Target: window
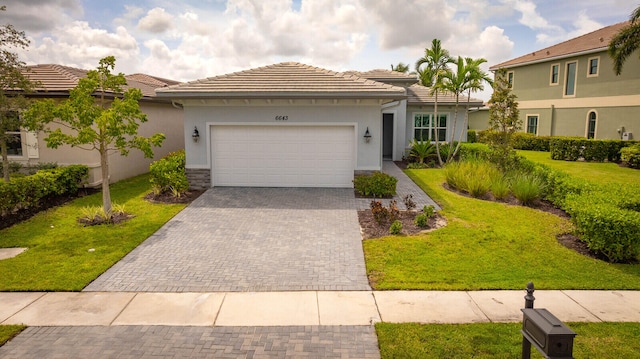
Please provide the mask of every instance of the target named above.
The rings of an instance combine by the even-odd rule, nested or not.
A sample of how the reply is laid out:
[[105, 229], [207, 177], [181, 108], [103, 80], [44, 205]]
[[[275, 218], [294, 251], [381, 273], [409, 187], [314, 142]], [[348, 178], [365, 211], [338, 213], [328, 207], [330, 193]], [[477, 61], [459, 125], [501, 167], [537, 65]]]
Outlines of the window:
[[576, 78], [577, 62], [571, 62], [566, 65], [565, 85], [565, 89], [564, 96], [575, 96]]
[[537, 135], [538, 119], [538, 115], [528, 115], [527, 118], [527, 133], [531, 133], [532, 134]]
[[514, 82], [514, 73], [512, 70], [510, 73], [509, 71], [507, 75], [508, 83], [509, 88], [513, 88]]
[[588, 61], [588, 68], [587, 77], [594, 77], [598, 76], [599, 62], [599, 57], [593, 57], [595, 58], [590, 58]]
[[587, 120], [587, 130], [586, 137], [589, 139], [593, 139], [595, 138], [595, 134], [597, 121], [597, 115], [595, 111], [591, 111], [588, 115]]
[[421, 141], [435, 141], [437, 132], [437, 136], [438, 141], [446, 141], [446, 135], [448, 116], [447, 114], [438, 114], [439, 121], [434, 121], [434, 115], [431, 113], [419, 113], [414, 115], [414, 139]]
[[555, 64], [551, 66], [550, 83], [552, 85], [558, 85], [559, 83], [559, 64]]
[[[8, 136], [7, 141], [7, 152], [9, 156], [23, 156], [22, 145], [22, 141], [20, 129], [17, 128], [13, 130], [5, 132]], [[11, 111], [4, 114], [5, 117], [9, 118], [9, 121], [12, 121], [11, 116], [15, 119], [18, 115], [18, 113], [14, 111]]]

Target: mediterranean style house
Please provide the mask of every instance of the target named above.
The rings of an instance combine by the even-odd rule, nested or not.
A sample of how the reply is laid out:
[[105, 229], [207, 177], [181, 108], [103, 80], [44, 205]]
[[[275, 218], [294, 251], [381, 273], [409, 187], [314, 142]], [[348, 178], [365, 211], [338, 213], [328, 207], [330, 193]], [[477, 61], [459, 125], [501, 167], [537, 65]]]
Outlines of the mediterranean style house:
[[[413, 139], [433, 140], [436, 136], [446, 142], [452, 138], [466, 140], [463, 105], [467, 98], [461, 98], [461, 110], [454, 120], [453, 96], [440, 96], [438, 120], [433, 118], [433, 101], [428, 88], [417, 85], [415, 76], [386, 70], [340, 73], [293, 62], [287, 62], [156, 89], [157, 97], [184, 106], [184, 134], [187, 176], [193, 189], [217, 186], [275, 187], [353, 187], [354, 173], [381, 170], [383, 160], [401, 160]], [[472, 100], [477, 105], [481, 105], [481, 100]]]
[[[625, 22], [605, 27], [601, 29], [493, 66], [489, 70], [505, 69], [511, 87], [517, 98], [524, 131], [538, 135], [553, 136], [574, 136], [598, 139], [630, 139], [640, 136], [640, 59], [635, 55], [629, 57], [620, 76], [614, 74], [612, 62], [607, 52], [608, 45], [612, 37], [629, 22]], [[484, 109], [471, 114], [472, 129], [485, 129], [488, 121], [488, 112]]]
[[[162, 147], [154, 149], [155, 159], [145, 159], [141, 151], [132, 150], [126, 158], [114, 153], [110, 158], [110, 181], [113, 182], [147, 172], [152, 161], [160, 158], [170, 152], [184, 148], [183, 127], [183, 110], [173, 105], [170, 100], [157, 98], [153, 89], [177, 84], [178, 82], [142, 74], [126, 75], [128, 86], [138, 88], [142, 91], [143, 97], [140, 102], [141, 109], [147, 116], [148, 120], [139, 127], [139, 135], [148, 136], [158, 132], [164, 133], [166, 137]], [[39, 163], [56, 163], [60, 165], [79, 164], [87, 165], [90, 170], [88, 186], [97, 186], [101, 184], [100, 165], [100, 158], [97, 151], [88, 151], [66, 145], [54, 150], [47, 147], [42, 134], [17, 129], [14, 133], [17, 140], [9, 143], [9, 160], [27, 166]], [[63, 100], [69, 97], [69, 91], [77, 85], [79, 79], [86, 76], [87, 70], [51, 64], [29, 66], [25, 74], [34, 82], [39, 82], [39, 86], [34, 93], [28, 95], [31, 99], [48, 98]]]

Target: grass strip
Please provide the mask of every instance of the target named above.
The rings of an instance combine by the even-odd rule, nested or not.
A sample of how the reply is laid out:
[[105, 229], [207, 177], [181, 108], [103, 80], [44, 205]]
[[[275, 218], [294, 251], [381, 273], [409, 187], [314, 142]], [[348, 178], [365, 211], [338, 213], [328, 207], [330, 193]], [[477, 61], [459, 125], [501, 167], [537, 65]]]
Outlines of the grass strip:
[[[522, 323], [439, 324], [428, 324], [406, 323], [402, 324], [386, 323], [376, 323], [376, 329], [382, 358], [520, 358], [522, 338], [520, 332]], [[566, 323], [577, 335], [574, 340], [573, 353], [574, 358], [599, 358], [603, 359], [638, 358], [640, 351], [640, 323]], [[531, 358], [544, 358], [533, 347]]]

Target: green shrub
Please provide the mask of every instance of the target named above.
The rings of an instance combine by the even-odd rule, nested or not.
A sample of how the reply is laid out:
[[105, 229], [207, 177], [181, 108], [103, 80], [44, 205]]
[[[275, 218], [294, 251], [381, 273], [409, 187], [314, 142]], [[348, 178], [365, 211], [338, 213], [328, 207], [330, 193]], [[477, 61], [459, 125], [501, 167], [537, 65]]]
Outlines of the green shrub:
[[433, 218], [435, 215], [436, 214], [435, 207], [432, 205], [426, 206], [426, 204], [423, 208], [423, 212], [427, 217], [428, 218]]
[[640, 169], [640, 143], [632, 146], [621, 148], [621, 161], [631, 168]]
[[636, 143], [631, 141], [611, 140], [597, 140], [573, 137], [555, 137], [550, 140], [550, 146], [551, 158], [555, 160], [562, 160], [575, 161], [582, 158], [586, 161], [594, 161], [601, 162], [605, 161], [614, 162], [619, 162], [621, 149]]
[[7, 215], [13, 212], [21, 209], [34, 208], [40, 206], [42, 200], [46, 197], [77, 193], [79, 187], [88, 176], [88, 167], [81, 165], [70, 165], [72, 166], [61, 167], [49, 170], [43, 170], [29, 176], [17, 177], [8, 182], [0, 182], [0, 215]]
[[389, 231], [391, 234], [396, 235], [401, 234], [403, 227], [402, 221], [396, 220], [391, 224]]
[[477, 141], [477, 134], [475, 130], [468, 130], [467, 133], [467, 142], [470, 143], [476, 143]]
[[545, 185], [543, 179], [537, 176], [528, 174], [519, 174], [512, 180], [511, 191], [518, 201], [524, 205], [530, 205], [534, 201], [542, 197]]
[[492, 178], [500, 175], [499, 171], [494, 165], [487, 161], [478, 159], [479, 160], [470, 160], [448, 163], [445, 167], [445, 177], [448, 185], [461, 191], [467, 192], [474, 197], [481, 197], [487, 194], [491, 184]]
[[436, 150], [435, 146], [428, 141], [418, 141], [414, 139], [410, 144], [411, 148], [409, 152], [409, 157], [413, 159], [418, 163], [424, 163], [426, 159], [436, 154]]
[[185, 150], [170, 153], [161, 159], [152, 163], [150, 166], [150, 181], [154, 193], [158, 194], [167, 192], [171, 192], [174, 196], [179, 197], [184, 191], [188, 190], [189, 186], [185, 171]]
[[504, 176], [496, 176], [492, 178], [490, 185], [490, 190], [491, 192], [497, 200], [503, 200], [507, 198], [510, 192], [510, 184]]
[[379, 172], [375, 172], [370, 175], [364, 175], [356, 176], [353, 182], [355, 189], [360, 195], [378, 197], [390, 197], [396, 194], [396, 185], [398, 180], [394, 177], [385, 173]]
[[428, 218], [427, 214], [423, 213], [421, 213], [417, 215], [414, 220], [415, 225], [419, 227], [424, 228], [428, 226]]
[[459, 152], [459, 157], [460, 161], [480, 159], [489, 159], [491, 151], [488, 145], [481, 143], [462, 143]]
[[512, 145], [514, 149], [538, 151], [549, 152], [551, 136], [537, 136], [533, 134], [529, 133], [522, 132], [518, 132], [513, 134], [512, 139]]
[[[593, 191], [586, 195], [570, 195], [567, 200], [567, 210], [586, 244], [592, 251], [602, 254], [611, 262], [620, 262], [639, 259], [640, 251], [640, 212], [624, 208], [615, 190], [604, 187], [597, 191]], [[634, 191], [640, 191], [637, 186]], [[636, 199], [639, 203], [640, 199]]]

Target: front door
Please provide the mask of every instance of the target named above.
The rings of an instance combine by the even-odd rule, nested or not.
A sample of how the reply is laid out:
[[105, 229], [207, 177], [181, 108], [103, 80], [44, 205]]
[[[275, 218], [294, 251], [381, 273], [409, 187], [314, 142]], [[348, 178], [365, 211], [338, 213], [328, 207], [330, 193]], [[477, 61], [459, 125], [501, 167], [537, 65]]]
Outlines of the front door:
[[394, 114], [390, 113], [383, 113], [383, 119], [382, 150], [383, 160], [392, 160], [393, 156], [394, 118]]

